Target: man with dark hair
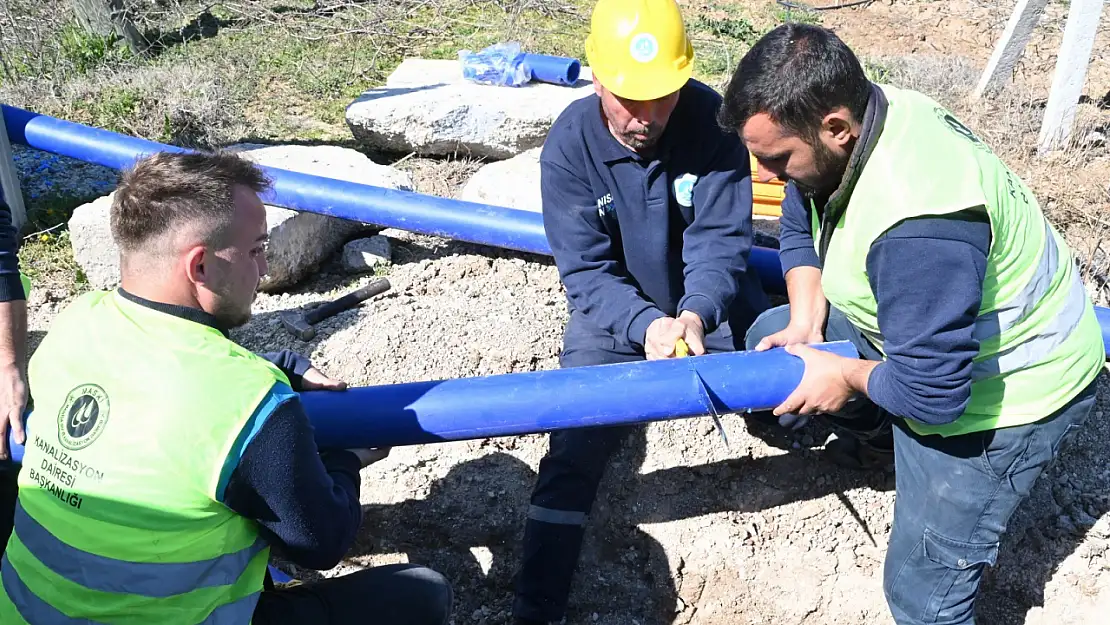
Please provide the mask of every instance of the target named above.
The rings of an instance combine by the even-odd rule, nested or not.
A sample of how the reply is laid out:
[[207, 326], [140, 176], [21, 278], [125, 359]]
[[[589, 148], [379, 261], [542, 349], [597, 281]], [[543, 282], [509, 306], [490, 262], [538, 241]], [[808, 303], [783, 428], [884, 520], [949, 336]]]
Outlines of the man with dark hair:
[[[1100, 328], [1068, 247], [1046, 220], [1032, 192], [979, 138], [936, 102], [919, 93], [869, 82], [853, 52], [831, 32], [816, 26], [783, 25], [763, 37], [741, 61], [726, 92], [718, 120], [739, 135], [759, 162], [761, 176], [788, 179], [791, 192], [783, 208], [781, 253], [791, 304], [765, 313], [749, 330], [748, 345], [759, 350], [782, 346], [805, 361], [805, 374], [797, 389], [774, 411], [776, 415], [831, 414], [839, 426], [873, 440], [884, 415], [892, 415], [897, 498], [884, 571], [884, 589], [898, 625], [933, 623], [971, 624], [982, 571], [995, 563], [1001, 535], [1011, 515], [1065, 441], [1089, 416], [1105, 354]], [[864, 358], [846, 359], [805, 346], [823, 340], [852, 340]]]
[[0, 623], [84, 622], [353, 624], [362, 623], [445, 625], [450, 618], [451, 590], [440, 574], [412, 564], [380, 567], [304, 585], [275, 589], [266, 571], [271, 547], [305, 569], [334, 568], [353, 544], [361, 519], [359, 470], [385, 456], [379, 449], [318, 450], [297, 391], [312, 389], [342, 391], [346, 384], [330, 379], [291, 351], [262, 358], [228, 340], [228, 330], [248, 320], [258, 284], [265, 271], [266, 212], [258, 195], [268, 186], [261, 170], [234, 154], [159, 154], [143, 159], [125, 173], [115, 195], [111, 216], [112, 233], [121, 251], [121, 286], [116, 292], [91, 292], [77, 299], [59, 315], [29, 364], [29, 380], [35, 399], [11, 538], [0, 568]]
[[[739, 349], [748, 325], [770, 305], [748, 260], [753, 240], [750, 157], [733, 132], [722, 132], [713, 120], [721, 96], [690, 77], [695, 57], [676, 0], [600, 0], [594, 8], [586, 50], [597, 94], [571, 104], [556, 121], [547, 138], [540, 158], [542, 207], [546, 233], [567, 294], [569, 313], [559, 366], [574, 367], [676, 357], [684, 346], [694, 355]], [[516, 585], [515, 617], [518, 624], [548, 624], [563, 618], [589, 515], [608, 461], [634, 428], [614, 427], [569, 430], [551, 433], [549, 452], [541, 462], [525, 528], [522, 564]]]

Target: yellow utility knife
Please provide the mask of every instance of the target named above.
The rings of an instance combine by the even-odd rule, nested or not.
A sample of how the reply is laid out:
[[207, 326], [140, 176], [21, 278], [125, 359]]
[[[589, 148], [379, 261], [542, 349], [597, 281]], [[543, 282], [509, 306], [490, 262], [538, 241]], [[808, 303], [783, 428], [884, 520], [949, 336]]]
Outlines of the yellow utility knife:
[[683, 339], [679, 338], [676, 343], [675, 350], [676, 357], [685, 357], [689, 355], [689, 350], [688, 346]]

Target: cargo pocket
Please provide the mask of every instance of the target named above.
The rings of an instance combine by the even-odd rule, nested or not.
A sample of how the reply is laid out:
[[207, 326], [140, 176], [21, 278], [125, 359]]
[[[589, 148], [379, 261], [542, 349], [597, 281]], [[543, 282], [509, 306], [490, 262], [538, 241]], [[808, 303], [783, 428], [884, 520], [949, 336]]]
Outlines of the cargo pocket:
[[977, 592], [984, 568], [996, 564], [999, 543], [968, 543], [949, 539], [926, 528], [923, 541], [926, 568], [932, 571], [931, 579], [921, 579], [920, 592], [924, 593], [931, 588], [931, 595], [922, 598], [924, 611], [923, 618], [926, 622], [960, 622], [974, 610], [974, 598]]

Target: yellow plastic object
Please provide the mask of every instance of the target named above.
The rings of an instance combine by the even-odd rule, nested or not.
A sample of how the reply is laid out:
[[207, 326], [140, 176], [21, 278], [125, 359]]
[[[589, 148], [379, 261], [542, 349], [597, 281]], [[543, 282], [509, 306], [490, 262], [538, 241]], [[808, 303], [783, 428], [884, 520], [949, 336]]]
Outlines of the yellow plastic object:
[[601, 84], [617, 96], [634, 101], [646, 101], [661, 98], [679, 90], [691, 76], [694, 58], [692, 43], [688, 38], [676, 0], [599, 0], [592, 13], [590, 33], [586, 41], [586, 56], [592, 72]]
[[677, 357], [685, 357], [689, 355], [689, 350], [688, 346], [683, 339], [679, 338], [676, 343], [675, 353]]
[[781, 206], [785, 193], [785, 184], [776, 178], [769, 182], [765, 183], [757, 181], [757, 161], [753, 155], [751, 161], [753, 193], [753, 213], [757, 215], [779, 217], [781, 216]]

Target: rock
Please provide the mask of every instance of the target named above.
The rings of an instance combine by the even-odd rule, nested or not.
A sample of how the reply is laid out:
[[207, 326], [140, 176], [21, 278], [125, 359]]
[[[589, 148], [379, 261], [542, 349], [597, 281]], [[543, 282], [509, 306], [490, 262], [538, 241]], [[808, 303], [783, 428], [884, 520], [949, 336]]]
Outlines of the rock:
[[540, 167], [539, 160], [541, 148], [534, 148], [510, 159], [485, 165], [476, 172], [461, 191], [459, 198], [466, 201], [502, 206], [541, 213], [542, 207], [540, 187]]
[[373, 148], [391, 152], [414, 152], [421, 155], [447, 155], [462, 151], [477, 157], [508, 158], [542, 145], [553, 122], [569, 103], [593, 93], [591, 72], [583, 67], [578, 83], [572, 87], [533, 82], [517, 88], [480, 85], [463, 79], [457, 60], [406, 59], [391, 75], [384, 86], [368, 90], [347, 108], [346, 120], [356, 139]]
[[[259, 288], [264, 291], [281, 290], [298, 282], [334, 253], [355, 233], [365, 228], [366, 224], [307, 212], [298, 212], [276, 207], [267, 206], [267, 218], [270, 238], [268, 252], [269, 272]], [[394, 168], [377, 164], [356, 150], [334, 146], [271, 146], [241, 145], [229, 148], [262, 165], [380, 187], [405, 190], [413, 190], [411, 176]]]
[[120, 265], [118, 249], [114, 243], [110, 226], [110, 211], [114, 194], [109, 194], [75, 209], [68, 223], [72, 246], [75, 259], [85, 274], [91, 286], [96, 289], [110, 289], [119, 284]]
[[342, 259], [344, 267], [349, 271], [356, 273], [372, 271], [378, 266], [388, 264], [391, 259], [391, 246], [388, 238], [379, 235], [372, 237], [350, 241], [344, 246]]
[[[365, 224], [308, 212], [300, 212], [272, 206], [266, 206], [269, 237], [268, 254], [269, 272], [260, 285], [261, 291], [274, 291], [292, 286], [312, 272], [319, 264], [337, 251], [351, 235], [365, 228]], [[329, 146], [262, 146], [255, 144], [241, 144], [227, 148], [255, 162], [272, 167], [394, 189], [412, 190], [411, 176], [391, 167], [375, 164], [364, 155], [352, 149]], [[68, 222], [75, 258], [94, 288], [111, 289], [119, 283], [118, 251], [112, 239], [110, 229], [110, 209], [113, 195], [109, 195], [77, 208]]]

